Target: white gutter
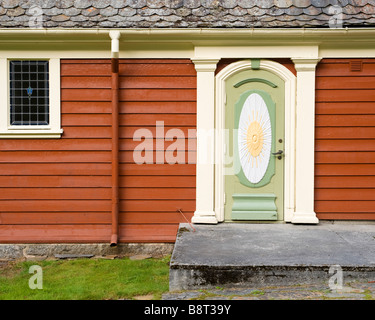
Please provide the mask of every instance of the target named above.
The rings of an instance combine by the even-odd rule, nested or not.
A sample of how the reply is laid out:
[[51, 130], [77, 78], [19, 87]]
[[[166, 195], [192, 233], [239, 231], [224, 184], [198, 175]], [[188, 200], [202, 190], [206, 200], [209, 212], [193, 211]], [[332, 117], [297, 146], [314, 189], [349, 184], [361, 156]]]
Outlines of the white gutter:
[[262, 36], [273, 36], [277, 35], [282, 36], [303, 36], [303, 37], [328, 35], [332, 36], [353, 35], [375, 35], [375, 28], [341, 28], [333, 29], [329, 28], [325, 29], [317, 28], [285, 29], [278, 28], [250, 29], [218, 29], [214, 28], [206, 29], [163, 29], [159, 28], [139, 29], [81, 29], [74, 28], [74, 29], [67, 28], [61, 29], [35, 29], [27, 28], [23, 29], [17, 28], [7, 28], [5, 29], [0, 29], [0, 35], [45, 35], [49, 36], [78, 35], [99, 35], [108, 36], [108, 33], [118, 32], [122, 35], [148, 35], [169, 36], [173, 35], [200, 36], [245, 36], [249, 37]]

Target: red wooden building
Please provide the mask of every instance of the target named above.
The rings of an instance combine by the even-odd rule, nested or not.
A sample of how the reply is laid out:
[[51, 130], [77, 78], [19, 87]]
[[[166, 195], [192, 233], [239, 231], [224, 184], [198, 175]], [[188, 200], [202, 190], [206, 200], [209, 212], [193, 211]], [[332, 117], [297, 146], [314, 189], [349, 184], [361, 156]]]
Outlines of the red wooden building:
[[[175, 242], [179, 222], [216, 223], [230, 221], [255, 222], [317, 223], [321, 220], [375, 220], [375, 30], [372, 16], [375, 6], [357, 0], [350, 4], [332, 4], [328, 1], [295, 1], [277, 5], [272, 1], [264, 1], [255, 6], [227, 0], [217, 2], [201, 1], [132, 1], [57, 1], [53, 5], [46, 1], [36, 1], [34, 6], [3, 1], [0, 16], [1, 119], [0, 124], [0, 243]], [[260, 108], [264, 104], [272, 120], [273, 114], [266, 96], [275, 104], [276, 111], [271, 130], [276, 134], [271, 140], [265, 170], [257, 181], [249, 178], [259, 167], [241, 168], [245, 182], [235, 173], [226, 171], [225, 157], [229, 154], [236, 164], [235, 142], [227, 142], [224, 132], [237, 129], [235, 109], [241, 99], [249, 98], [249, 108]], [[260, 155], [253, 151], [256, 139], [265, 139], [266, 130], [247, 127], [248, 151], [256, 158]], [[250, 105], [252, 94], [263, 97], [261, 103]], [[274, 167], [269, 183], [265, 181], [270, 166]], [[245, 104], [239, 106], [238, 117], [245, 108]], [[273, 200], [263, 200], [271, 194]], [[280, 158], [271, 154], [279, 152]]]

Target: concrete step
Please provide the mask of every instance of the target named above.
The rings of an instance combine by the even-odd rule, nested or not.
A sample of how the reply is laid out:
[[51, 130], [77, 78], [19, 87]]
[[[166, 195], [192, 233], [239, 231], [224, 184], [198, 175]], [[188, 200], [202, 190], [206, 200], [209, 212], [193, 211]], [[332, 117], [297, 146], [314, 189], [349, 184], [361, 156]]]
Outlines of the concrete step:
[[194, 225], [194, 230], [187, 224], [180, 225], [170, 265], [170, 291], [191, 290], [218, 287], [242, 287], [258, 285], [285, 285], [310, 284], [325, 281], [331, 285], [339, 285], [340, 281], [357, 280], [375, 280], [375, 224], [370, 222], [366, 223], [320, 223], [316, 225], [266, 224], [224, 223], [216, 225]]

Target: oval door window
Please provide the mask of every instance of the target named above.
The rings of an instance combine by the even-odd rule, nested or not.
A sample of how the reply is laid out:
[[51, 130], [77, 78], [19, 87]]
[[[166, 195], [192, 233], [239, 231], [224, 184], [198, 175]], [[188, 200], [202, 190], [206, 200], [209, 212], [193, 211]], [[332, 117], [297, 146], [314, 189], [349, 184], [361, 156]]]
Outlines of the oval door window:
[[253, 93], [248, 96], [243, 105], [239, 120], [238, 131], [238, 147], [240, 163], [244, 174], [251, 183], [255, 184], [261, 181], [267, 170], [270, 159], [272, 143], [272, 129], [270, 115], [266, 103], [262, 97], [258, 93]]

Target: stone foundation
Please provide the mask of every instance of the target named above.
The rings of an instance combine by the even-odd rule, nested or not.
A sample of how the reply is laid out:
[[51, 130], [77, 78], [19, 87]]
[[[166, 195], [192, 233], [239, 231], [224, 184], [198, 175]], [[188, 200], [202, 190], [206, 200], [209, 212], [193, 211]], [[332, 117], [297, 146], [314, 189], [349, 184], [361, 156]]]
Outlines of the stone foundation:
[[147, 255], [153, 257], [159, 257], [170, 254], [172, 253], [174, 245], [173, 243], [129, 243], [119, 244], [115, 247], [110, 247], [110, 244], [99, 243], [95, 244], [0, 244], [0, 260], [42, 260], [50, 258], [73, 257], [79, 258], [79, 257], [102, 256], [110, 256], [112, 257], [117, 256], [121, 257], [137, 255]]

